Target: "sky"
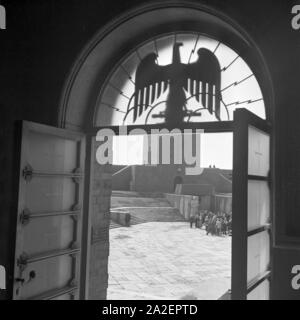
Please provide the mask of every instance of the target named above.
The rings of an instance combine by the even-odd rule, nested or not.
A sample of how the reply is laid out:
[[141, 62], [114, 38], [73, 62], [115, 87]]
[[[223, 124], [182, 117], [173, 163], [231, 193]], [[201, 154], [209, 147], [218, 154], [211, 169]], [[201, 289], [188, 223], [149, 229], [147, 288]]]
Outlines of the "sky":
[[[202, 133], [200, 136], [200, 146], [201, 144], [200, 153], [200, 166], [204, 168], [215, 165], [217, 168], [226, 169], [232, 169], [232, 156], [233, 150], [232, 133]], [[141, 135], [137, 135], [133, 136], [113, 136], [113, 165], [126, 165], [143, 164], [143, 159], [144, 137]]]
[[219, 168], [224, 169], [232, 169], [233, 145], [233, 133], [212, 133], [208, 134], [204, 134], [201, 143], [202, 143], [201, 162], [202, 167], [209, 167], [209, 165], [214, 165]]

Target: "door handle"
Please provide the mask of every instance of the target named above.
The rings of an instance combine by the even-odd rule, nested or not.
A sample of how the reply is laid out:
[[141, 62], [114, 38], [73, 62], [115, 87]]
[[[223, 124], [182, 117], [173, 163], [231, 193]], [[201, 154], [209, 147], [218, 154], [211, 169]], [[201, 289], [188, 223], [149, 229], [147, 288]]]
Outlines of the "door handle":
[[29, 276], [27, 280], [24, 278], [20, 278], [22, 277], [15, 278], [15, 281], [19, 282], [21, 286], [30, 282], [34, 279], [36, 278], [36, 272], [33, 270], [32, 269], [29, 273]]

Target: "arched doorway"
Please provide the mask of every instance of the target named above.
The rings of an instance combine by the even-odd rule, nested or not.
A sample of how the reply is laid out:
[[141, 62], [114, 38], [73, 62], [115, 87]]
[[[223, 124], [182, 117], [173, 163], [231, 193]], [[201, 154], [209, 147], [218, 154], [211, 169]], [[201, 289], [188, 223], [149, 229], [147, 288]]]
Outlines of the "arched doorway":
[[[66, 83], [62, 97], [61, 110], [59, 117], [59, 127], [89, 134], [87, 138], [87, 152], [84, 188], [83, 217], [82, 226], [83, 234], [82, 241], [84, 248], [81, 258], [81, 268], [79, 280], [72, 288], [78, 285], [81, 298], [104, 298], [107, 285], [108, 229], [108, 216], [111, 182], [109, 168], [105, 166], [98, 166], [95, 160], [96, 145], [92, 138], [101, 125], [109, 128], [113, 125], [119, 126], [120, 122], [112, 123], [112, 113], [102, 112], [103, 108], [99, 108], [105, 95], [105, 89], [114, 72], [119, 73], [115, 65], [124, 70], [122, 59], [129, 56], [133, 48], [141, 48], [155, 42], [152, 37], [165, 41], [186, 35], [190, 38], [189, 42], [196, 43], [199, 34], [218, 42], [214, 50], [219, 50], [220, 43], [235, 49], [239, 56], [249, 65], [259, 84], [263, 98], [265, 111], [264, 115], [267, 121], [272, 120], [272, 92], [268, 75], [263, 60], [256, 47], [243, 30], [229, 19], [210, 9], [185, 2], [181, 4], [169, 2], [162, 5], [153, 5], [140, 7], [130, 12], [113, 22], [98, 34], [89, 44], [78, 59]], [[224, 121], [191, 124], [191, 128], [199, 127], [209, 131], [233, 131], [232, 117], [228, 122]], [[251, 97], [243, 101], [247, 104], [255, 98]], [[234, 100], [231, 102], [238, 106], [242, 101]], [[64, 291], [58, 298], [69, 293]], [[76, 173], [72, 178], [77, 178]], [[122, 90], [118, 89], [120, 95]]]

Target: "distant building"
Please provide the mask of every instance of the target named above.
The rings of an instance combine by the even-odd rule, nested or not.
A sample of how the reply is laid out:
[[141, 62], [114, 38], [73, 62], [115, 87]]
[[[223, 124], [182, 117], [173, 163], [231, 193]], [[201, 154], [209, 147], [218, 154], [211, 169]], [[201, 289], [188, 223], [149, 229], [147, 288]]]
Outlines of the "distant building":
[[132, 166], [113, 166], [113, 177], [112, 186], [114, 190], [120, 190], [144, 192], [164, 192], [171, 193], [175, 192], [175, 184], [192, 184], [209, 185], [214, 189], [213, 193], [231, 193], [232, 189], [231, 175], [233, 171], [229, 170], [225, 170], [217, 168], [205, 168], [200, 175], [185, 175], [180, 165], [165, 165], [149, 166], [136, 165]]
[[179, 195], [186, 195], [197, 196], [199, 203], [199, 208], [203, 210], [220, 211], [228, 213], [232, 211], [232, 186], [231, 177], [232, 171], [215, 168], [205, 168], [200, 175], [185, 175], [181, 167], [177, 165], [137, 166], [113, 166], [113, 190], [120, 190], [142, 192], [150, 192], [173, 193]]

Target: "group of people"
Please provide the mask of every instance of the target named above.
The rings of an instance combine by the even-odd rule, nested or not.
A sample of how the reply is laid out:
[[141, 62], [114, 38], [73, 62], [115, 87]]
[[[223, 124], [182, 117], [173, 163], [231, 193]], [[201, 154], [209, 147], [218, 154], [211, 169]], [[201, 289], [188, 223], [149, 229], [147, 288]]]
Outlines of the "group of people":
[[190, 227], [192, 228], [194, 224], [196, 228], [201, 228], [199, 229], [205, 228], [207, 235], [209, 234], [214, 235], [220, 236], [227, 235], [231, 235], [232, 225], [232, 214], [230, 213], [221, 213], [223, 212], [214, 213], [207, 210], [202, 211], [196, 213], [196, 214], [191, 216], [190, 219]]

